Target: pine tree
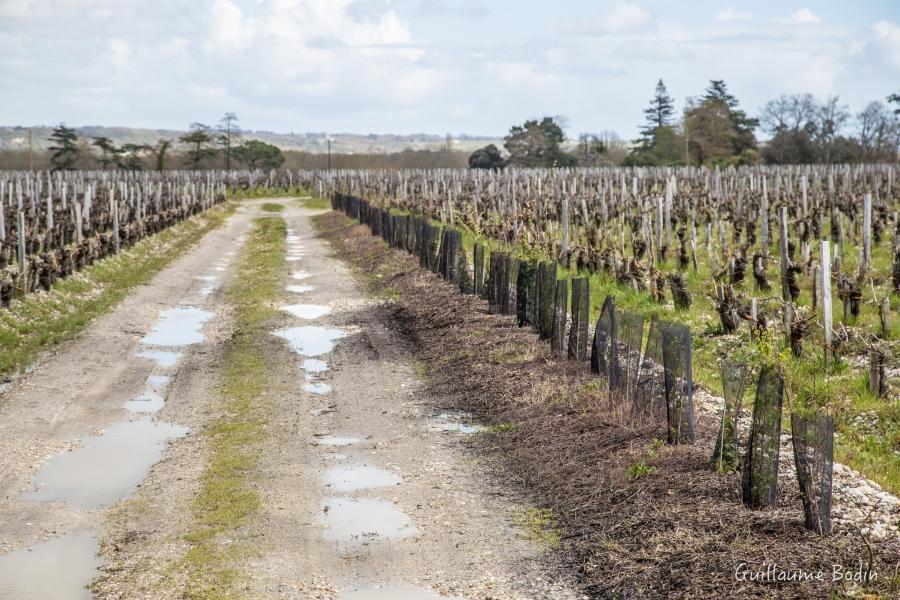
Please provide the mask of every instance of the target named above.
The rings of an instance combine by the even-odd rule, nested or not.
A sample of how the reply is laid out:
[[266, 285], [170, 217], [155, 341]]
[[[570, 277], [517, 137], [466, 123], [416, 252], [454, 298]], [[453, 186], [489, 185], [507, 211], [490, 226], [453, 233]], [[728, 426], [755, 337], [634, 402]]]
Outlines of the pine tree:
[[714, 103], [718, 102], [724, 104], [728, 111], [730, 120], [735, 132], [732, 143], [732, 151], [734, 155], [739, 155], [746, 149], [756, 148], [756, 142], [754, 131], [759, 125], [759, 120], [747, 116], [746, 112], [740, 109], [738, 99], [729, 93], [724, 80], [712, 80], [701, 100], [701, 105]]
[[641, 130], [641, 138], [638, 142], [643, 150], [648, 150], [654, 147], [657, 130], [663, 127], [669, 126], [671, 118], [674, 112], [674, 101], [672, 97], [668, 95], [667, 90], [661, 78], [656, 86], [654, 95], [648, 108], [643, 111], [646, 117], [646, 124]]
[[652, 99], [649, 108], [644, 110], [647, 120], [647, 124], [645, 130], [649, 129], [651, 131], [657, 128], [666, 126], [670, 124], [670, 120], [674, 112], [674, 101], [672, 97], [668, 95], [667, 90], [661, 78], [656, 85], [654, 97]]
[[53, 129], [53, 131], [48, 140], [54, 144], [49, 147], [51, 154], [51, 161], [53, 165], [53, 171], [68, 170], [74, 170], [75, 168], [79, 150], [77, 143], [78, 138], [74, 129], [66, 127], [63, 123]]

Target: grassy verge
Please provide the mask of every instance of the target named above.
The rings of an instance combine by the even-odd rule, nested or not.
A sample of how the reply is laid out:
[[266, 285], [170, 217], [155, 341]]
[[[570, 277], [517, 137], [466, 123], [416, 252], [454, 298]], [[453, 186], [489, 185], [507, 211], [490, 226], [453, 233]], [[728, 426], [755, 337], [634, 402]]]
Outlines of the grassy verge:
[[184, 254], [205, 235], [222, 224], [234, 210], [234, 204], [214, 208], [139, 242], [127, 250], [98, 262], [71, 276], [56, 283], [48, 293], [31, 294], [16, 300], [8, 308], [0, 309], [0, 374], [8, 375], [27, 368], [39, 353], [58, 343], [75, 337], [95, 318], [107, 312], [124, 298], [136, 286], [145, 283], [174, 260]]
[[240, 527], [259, 506], [258, 495], [247, 486], [258, 458], [258, 444], [265, 432], [264, 404], [263, 397], [268, 380], [264, 349], [265, 340], [269, 334], [266, 323], [277, 314], [271, 303], [278, 295], [280, 278], [284, 263], [285, 222], [280, 218], [262, 218], [257, 221], [238, 264], [235, 280], [229, 292], [229, 299], [235, 308], [235, 333], [230, 341], [224, 357], [223, 414], [205, 433], [209, 436], [211, 452], [202, 476], [201, 490], [193, 504], [197, 525], [187, 538], [193, 546], [186, 557], [190, 572], [188, 597], [199, 598], [229, 597], [236, 574], [227, 564], [238, 550], [236, 546], [221, 544], [221, 535]]
[[303, 196], [298, 199], [298, 201], [304, 208], [312, 210], [331, 210], [331, 204], [329, 199], [324, 197]]
[[262, 205], [262, 210], [268, 212], [282, 212], [285, 208], [283, 204], [276, 203], [272, 202], [267, 202]]
[[258, 219], [239, 260], [236, 277], [227, 295], [235, 310], [235, 331], [227, 346], [223, 360], [224, 378], [220, 408], [221, 414], [204, 432], [209, 444], [209, 451], [201, 478], [201, 487], [193, 502], [194, 528], [187, 536], [190, 547], [185, 558], [185, 565], [188, 575], [185, 597], [200, 599], [232, 598], [236, 596], [235, 583], [240, 574], [232, 565], [240, 556], [253, 552], [253, 547], [232, 543], [236, 531], [259, 509], [259, 495], [250, 486], [259, 457], [259, 445], [265, 436], [267, 401], [265, 397], [270, 375], [264, 346], [270, 335], [267, 323], [278, 314], [272, 303], [277, 298], [284, 264], [286, 224], [279, 216]]

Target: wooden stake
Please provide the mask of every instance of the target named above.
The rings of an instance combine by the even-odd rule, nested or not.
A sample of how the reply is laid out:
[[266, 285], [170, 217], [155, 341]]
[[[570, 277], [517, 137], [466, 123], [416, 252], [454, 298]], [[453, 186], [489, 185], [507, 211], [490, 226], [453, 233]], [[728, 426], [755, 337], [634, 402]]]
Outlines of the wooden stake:
[[826, 365], [830, 365], [832, 361], [832, 328], [833, 324], [831, 286], [831, 271], [830, 246], [828, 240], [821, 240], [821, 281], [824, 335]]

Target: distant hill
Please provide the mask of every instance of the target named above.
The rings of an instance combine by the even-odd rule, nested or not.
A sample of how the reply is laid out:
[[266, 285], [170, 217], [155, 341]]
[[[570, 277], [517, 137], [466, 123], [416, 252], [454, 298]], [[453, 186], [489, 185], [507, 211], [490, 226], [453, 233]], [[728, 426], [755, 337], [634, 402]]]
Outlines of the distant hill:
[[[398, 135], [392, 134], [359, 134], [339, 133], [331, 135], [333, 153], [340, 154], [371, 153], [395, 153], [406, 149], [419, 150], [440, 150], [447, 146], [446, 136], [423, 134]], [[160, 138], [177, 139], [185, 131], [118, 127], [84, 126], [75, 128], [80, 137], [88, 139], [92, 137], [108, 137], [118, 146], [125, 143], [144, 144], [155, 144]], [[327, 152], [327, 134], [320, 132], [294, 133], [277, 133], [266, 131], [243, 131], [243, 138], [260, 140], [277, 146], [283, 150], [292, 150], [319, 153]], [[0, 126], [0, 150], [28, 150], [28, 127]], [[451, 146], [453, 150], [468, 152], [491, 143], [502, 146], [502, 139], [483, 136], [460, 135], [452, 137]], [[49, 146], [48, 138], [53, 127], [39, 126], [31, 128], [34, 150], [41, 151]]]

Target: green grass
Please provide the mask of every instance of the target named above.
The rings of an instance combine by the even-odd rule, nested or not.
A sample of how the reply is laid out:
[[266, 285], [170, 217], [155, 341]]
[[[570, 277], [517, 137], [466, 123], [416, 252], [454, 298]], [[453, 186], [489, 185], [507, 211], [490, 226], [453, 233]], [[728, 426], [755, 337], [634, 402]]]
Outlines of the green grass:
[[268, 212], [282, 212], [285, 208], [283, 204], [269, 202], [262, 204], [262, 210]]
[[260, 456], [260, 444], [266, 437], [266, 396], [272, 376], [265, 352], [265, 344], [270, 334], [268, 325], [277, 314], [273, 304], [279, 293], [281, 276], [284, 269], [286, 225], [280, 217], [258, 218], [239, 259], [235, 278], [227, 296], [235, 311], [235, 331], [227, 346], [222, 364], [224, 371], [220, 409], [222, 414], [202, 433], [208, 441], [208, 457], [201, 476], [201, 486], [193, 501], [194, 527], [185, 537], [191, 546], [184, 559], [188, 575], [186, 598], [213, 599], [238, 597], [237, 584], [241, 574], [232, 566], [239, 558], [255, 552], [252, 546], [224, 542], [225, 536], [231, 538], [260, 507], [260, 497], [251, 485]]
[[224, 206], [211, 209], [139, 242], [130, 248], [87, 267], [81, 271], [56, 283], [49, 292], [30, 294], [13, 301], [10, 307], [0, 309], [0, 374], [8, 375], [27, 368], [41, 352], [63, 341], [74, 338], [94, 319], [112, 309], [135, 287], [145, 283], [174, 260], [184, 254], [209, 232], [221, 225], [236, 207], [230, 203]]
[[516, 523], [525, 530], [526, 536], [530, 539], [537, 541], [544, 545], [550, 549], [558, 549], [561, 545], [561, 532], [552, 509], [525, 508], [517, 513], [515, 517]]
[[330, 200], [325, 197], [303, 196], [298, 199], [299, 203], [305, 208], [312, 210], [330, 210], [331, 206]]

